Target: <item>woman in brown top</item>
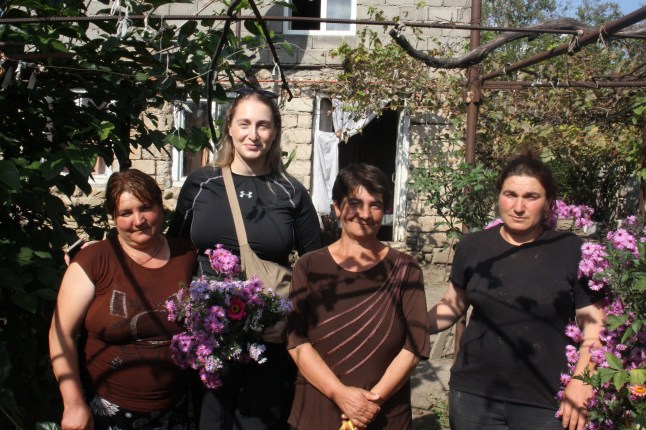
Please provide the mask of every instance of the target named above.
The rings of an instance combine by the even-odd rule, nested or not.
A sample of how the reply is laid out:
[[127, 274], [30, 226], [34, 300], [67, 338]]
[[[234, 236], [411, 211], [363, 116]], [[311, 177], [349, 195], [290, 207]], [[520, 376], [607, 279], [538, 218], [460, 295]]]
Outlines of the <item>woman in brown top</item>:
[[290, 425], [296, 429], [337, 430], [349, 420], [358, 428], [379, 429], [407, 429], [412, 427], [409, 375], [421, 358], [429, 357], [429, 341], [422, 271], [414, 259], [383, 244], [376, 238], [390, 193], [388, 178], [376, 167], [359, 163], [341, 170], [333, 188], [333, 200], [336, 214], [342, 225], [342, 238], [327, 248], [304, 255], [297, 262], [294, 268], [291, 294], [294, 310], [290, 320], [288, 349], [299, 369], [294, 402], [289, 420]]
[[59, 292], [57, 303], [50, 330], [50, 351], [53, 368], [62, 396], [64, 409], [61, 424], [62, 429], [132, 429], [137, 428], [188, 429], [185, 397], [187, 382], [185, 375], [172, 361], [169, 346], [171, 337], [180, 331], [180, 327], [169, 321], [164, 305], [184, 284], [189, 284], [196, 265], [196, 255], [189, 241], [165, 237], [161, 232], [163, 216], [161, 191], [153, 178], [135, 169], [113, 174], [108, 181], [106, 192], [106, 206], [113, 219], [117, 233], [117, 237], [91, 244], [79, 252], [66, 271]]

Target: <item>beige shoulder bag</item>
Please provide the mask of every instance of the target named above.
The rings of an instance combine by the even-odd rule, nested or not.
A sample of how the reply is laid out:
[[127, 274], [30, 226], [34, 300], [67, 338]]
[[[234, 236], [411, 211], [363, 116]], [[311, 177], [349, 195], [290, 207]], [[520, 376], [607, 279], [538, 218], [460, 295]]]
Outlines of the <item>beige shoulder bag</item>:
[[256, 276], [261, 280], [265, 289], [272, 290], [283, 297], [288, 298], [291, 279], [292, 274], [290, 270], [276, 263], [260, 259], [252, 249], [248, 243], [247, 237], [238, 200], [236, 194], [230, 167], [225, 165], [222, 169], [223, 177], [228, 198], [235, 225], [236, 233], [240, 250], [241, 268], [247, 277]]

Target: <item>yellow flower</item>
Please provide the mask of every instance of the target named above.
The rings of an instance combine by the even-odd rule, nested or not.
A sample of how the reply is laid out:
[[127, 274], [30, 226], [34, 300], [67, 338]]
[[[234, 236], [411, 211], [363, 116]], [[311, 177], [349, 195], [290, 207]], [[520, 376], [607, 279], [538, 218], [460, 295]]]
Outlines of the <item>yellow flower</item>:
[[636, 384], [630, 386], [631, 393], [635, 396], [640, 397], [646, 397], [646, 385], [640, 384]]
[[354, 430], [356, 429], [350, 419], [342, 421], [342, 424], [339, 430]]

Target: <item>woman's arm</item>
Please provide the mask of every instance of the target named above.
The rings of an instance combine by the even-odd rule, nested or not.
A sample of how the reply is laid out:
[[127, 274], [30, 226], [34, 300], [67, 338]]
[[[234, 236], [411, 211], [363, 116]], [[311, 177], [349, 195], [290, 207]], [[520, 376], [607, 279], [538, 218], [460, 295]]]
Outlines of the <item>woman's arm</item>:
[[428, 313], [429, 328], [430, 334], [434, 334], [438, 332], [443, 331], [451, 327], [460, 317], [464, 315], [469, 306], [469, 303], [464, 289], [455, 287], [450, 281], [447, 290], [442, 298]]
[[376, 416], [380, 410], [378, 403], [380, 399], [379, 395], [370, 392], [356, 387], [350, 387], [343, 384], [327, 365], [318, 353], [310, 343], [303, 343], [289, 350], [288, 352], [307, 381], [338, 406], [346, 417], [350, 418], [355, 426], [359, 428], [365, 428]]
[[[599, 336], [605, 321], [605, 315], [601, 303], [598, 302], [591, 305], [576, 310], [576, 320], [583, 333], [583, 340], [579, 348], [579, 358], [576, 364], [573, 376], [578, 376], [583, 374], [586, 369], [590, 370], [594, 370], [594, 363], [590, 362], [591, 352], [591, 347], [600, 345]], [[583, 383], [581, 380], [573, 378], [564, 390], [563, 399], [560, 406], [560, 412], [562, 416], [563, 428], [571, 430], [583, 430], [586, 423], [586, 411], [585, 406], [588, 399], [592, 397], [593, 391], [591, 386]]]
[[72, 263], [66, 271], [58, 294], [57, 303], [52, 320], [49, 333], [49, 341], [50, 355], [53, 369], [63, 399], [64, 409], [61, 425], [63, 430], [92, 429], [93, 425], [92, 415], [82, 393], [76, 341], [76, 336], [95, 294], [95, 287], [85, 272], [78, 263]]
[[380, 399], [376, 402], [381, 405], [387, 400], [407, 381], [410, 374], [420, 361], [420, 358], [407, 349], [402, 349], [389, 365], [381, 379], [371, 390], [372, 393], [379, 395]]
[[301, 203], [295, 219], [295, 243], [296, 249], [299, 255], [322, 248], [321, 228], [316, 211], [309, 195], [302, 185], [295, 190], [302, 193]]

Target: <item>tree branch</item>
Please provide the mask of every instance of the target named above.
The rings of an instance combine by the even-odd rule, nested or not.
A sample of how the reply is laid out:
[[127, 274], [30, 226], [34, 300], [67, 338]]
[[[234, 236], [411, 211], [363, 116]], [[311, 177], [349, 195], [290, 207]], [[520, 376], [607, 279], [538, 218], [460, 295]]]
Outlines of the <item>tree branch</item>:
[[[493, 40], [479, 47], [460, 57], [454, 58], [441, 58], [433, 57], [425, 53], [414, 48], [408, 41], [405, 36], [401, 35], [398, 28], [390, 30], [389, 34], [400, 47], [411, 56], [421, 61], [430, 67], [446, 69], [463, 68], [467, 68], [472, 65], [481, 63], [489, 54], [500, 47], [513, 41], [524, 38], [532, 38], [537, 37], [535, 30], [546, 29], [571, 30], [578, 30], [582, 31], [587, 28], [579, 21], [569, 18], [562, 18], [531, 26], [526, 29], [535, 31], [524, 31], [520, 29], [517, 31], [505, 33]], [[618, 36], [624, 34], [633, 34], [634, 32], [621, 31], [616, 34]]]

